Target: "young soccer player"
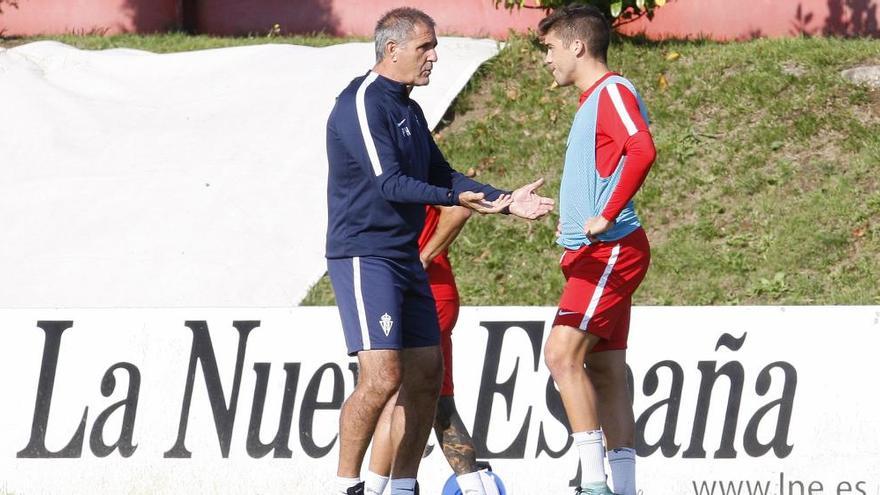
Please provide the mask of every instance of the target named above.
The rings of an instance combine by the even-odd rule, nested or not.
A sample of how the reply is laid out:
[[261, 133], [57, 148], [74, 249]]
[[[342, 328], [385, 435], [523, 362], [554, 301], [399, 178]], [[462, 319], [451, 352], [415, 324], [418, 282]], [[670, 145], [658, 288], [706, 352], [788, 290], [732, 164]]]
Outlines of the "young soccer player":
[[625, 361], [632, 295], [647, 272], [650, 256], [648, 241], [631, 200], [645, 179], [656, 155], [645, 107], [632, 83], [608, 69], [606, 60], [611, 30], [607, 19], [593, 6], [573, 5], [556, 10], [539, 23], [539, 32], [547, 50], [545, 62], [560, 86], [576, 85], [583, 93], [568, 139], [560, 193], [560, 234], [557, 241], [565, 250], [560, 263], [566, 283], [545, 349], [545, 361], [560, 392], [582, 465], [581, 482], [575, 493], [594, 495], [609, 495], [604, 464], [603, 430], [607, 446], [612, 480], [616, 495], [636, 495], [633, 415], [627, 388]]

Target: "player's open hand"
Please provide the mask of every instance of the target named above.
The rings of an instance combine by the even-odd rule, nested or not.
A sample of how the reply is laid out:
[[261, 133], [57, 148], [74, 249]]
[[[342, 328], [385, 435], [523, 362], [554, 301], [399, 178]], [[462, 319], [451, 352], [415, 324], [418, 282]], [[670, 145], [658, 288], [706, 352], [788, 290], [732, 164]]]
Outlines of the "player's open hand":
[[584, 231], [587, 237], [590, 242], [595, 242], [598, 240], [596, 236], [606, 232], [614, 226], [614, 221], [610, 221], [600, 215], [586, 220]]
[[503, 194], [493, 201], [486, 200], [484, 193], [479, 193], [470, 191], [466, 191], [459, 194], [459, 205], [465, 207], [482, 214], [491, 214], [500, 212], [509, 206], [511, 206], [512, 198], [510, 194]]
[[511, 196], [510, 213], [522, 218], [529, 219], [536, 219], [541, 217], [552, 211], [554, 204], [554, 200], [550, 198], [541, 196], [534, 192], [544, 184], [544, 178], [540, 178], [534, 182], [523, 186], [514, 191]]

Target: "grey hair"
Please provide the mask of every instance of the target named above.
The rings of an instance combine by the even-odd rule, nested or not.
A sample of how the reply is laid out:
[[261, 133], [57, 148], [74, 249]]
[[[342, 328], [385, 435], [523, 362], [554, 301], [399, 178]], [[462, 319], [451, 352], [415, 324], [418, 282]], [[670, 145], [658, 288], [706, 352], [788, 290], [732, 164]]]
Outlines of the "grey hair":
[[422, 11], [414, 8], [406, 7], [400, 7], [392, 10], [384, 14], [377, 23], [374, 34], [375, 41], [376, 61], [381, 62], [384, 57], [385, 46], [389, 41], [393, 41], [402, 44], [408, 41], [414, 30], [416, 25], [421, 24], [433, 29], [435, 26], [435, 21], [428, 15]]

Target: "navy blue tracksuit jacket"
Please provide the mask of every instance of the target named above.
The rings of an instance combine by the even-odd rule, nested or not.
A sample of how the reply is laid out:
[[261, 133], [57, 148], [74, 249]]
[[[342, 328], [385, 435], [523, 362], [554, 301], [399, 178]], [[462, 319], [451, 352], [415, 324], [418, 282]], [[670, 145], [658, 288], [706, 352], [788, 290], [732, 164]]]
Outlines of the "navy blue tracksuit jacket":
[[437, 148], [419, 105], [409, 98], [407, 86], [369, 71], [365, 76], [354, 79], [338, 97], [327, 124], [327, 150], [329, 165], [328, 196], [328, 222], [326, 257], [330, 259], [364, 256], [376, 256], [397, 259], [418, 259], [417, 239], [423, 227], [426, 204], [451, 206], [457, 204], [458, 194], [464, 191], [484, 192], [490, 201], [505, 192], [475, 181], [452, 169]]

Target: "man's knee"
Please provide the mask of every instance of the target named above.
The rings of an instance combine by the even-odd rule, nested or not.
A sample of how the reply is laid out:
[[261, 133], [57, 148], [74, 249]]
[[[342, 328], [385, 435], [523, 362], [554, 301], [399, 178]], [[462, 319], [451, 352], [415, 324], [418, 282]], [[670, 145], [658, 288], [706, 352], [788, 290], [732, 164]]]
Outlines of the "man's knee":
[[357, 388], [369, 395], [385, 402], [399, 389], [402, 382], [402, 365], [397, 353], [389, 354], [384, 351], [382, 356], [362, 356]]
[[546, 344], [544, 350], [544, 360], [546, 365], [554, 379], [563, 378], [574, 373], [583, 373], [583, 360], [579, 355], [576, 348], [574, 348], [564, 339], [550, 337]]

